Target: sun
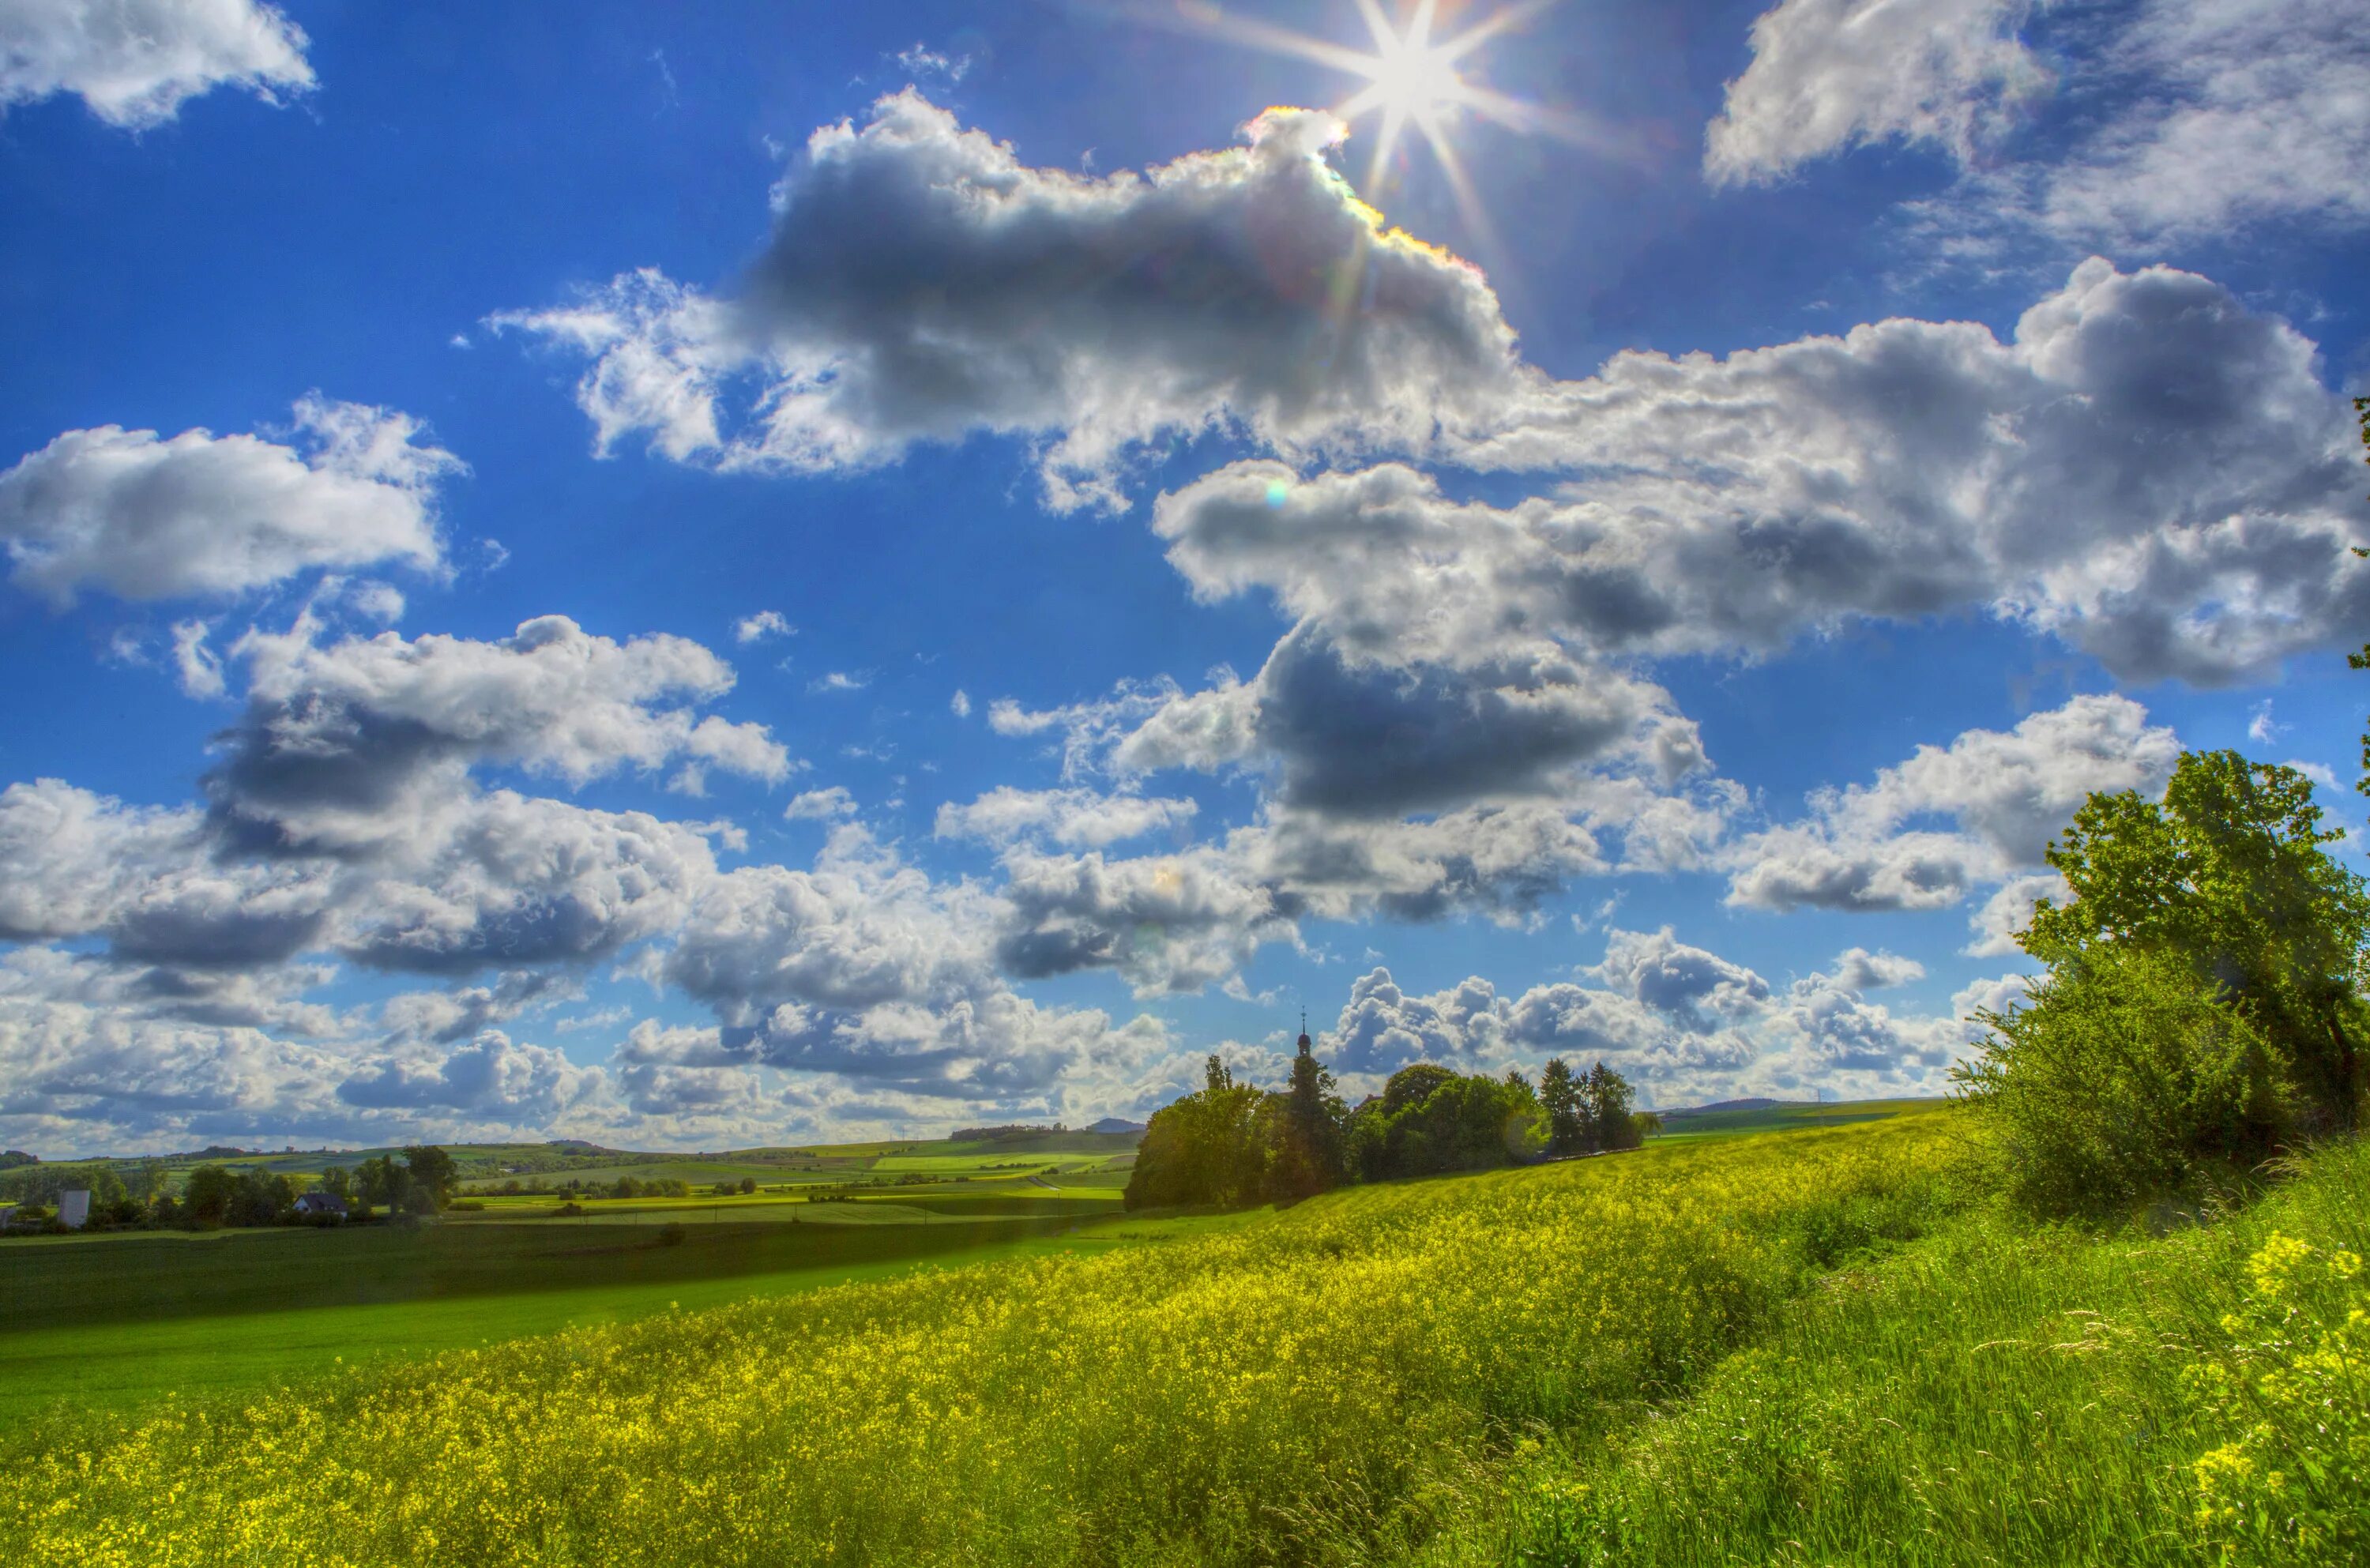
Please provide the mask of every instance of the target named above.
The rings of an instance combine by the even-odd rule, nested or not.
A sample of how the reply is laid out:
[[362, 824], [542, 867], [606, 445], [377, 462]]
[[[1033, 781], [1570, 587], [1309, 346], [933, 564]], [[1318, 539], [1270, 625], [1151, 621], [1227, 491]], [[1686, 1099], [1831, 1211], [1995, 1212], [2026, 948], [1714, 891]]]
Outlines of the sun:
[[1454, 181], [1463, 184], [1462, 172], [1448, 146], [1446, 118], [1460, 107], [1482, 102], [1487, 94], [1464, 81], [1455, 63], [1501, 26], [1505, 11], [1447, 43], [1434, 44], [1431, 37], [1437, 0], [1416, 0], [1403, 26], [1394, 29], [1377, 0], [1359, 0], [1359, 8], [1376, 46], [1375, 54], [1357, 58], [1350, 66], [1370, 83], [1336, 109], [1342, 119], [1353, 122], [1373, 110], [1383, 116], [1366, 182], [1370, 192], [1379, 185], [1405, 127], [1411, 121], [1422, 133]]
[[1432, 115], [1459, 100], [1465, 88], [1449, 50], [1430, 46], [1421, 37], [1412, 34], [1394, 39], [1374, 57], [1370, 69], [1372, 85], [1340, 107], [1344, 118], [1353, 118], [1368, 107], [1379, 107], [1386, 113], [1421, 117]]
[[1557, 0], [1525, 0], [1501, 6], [1448, 40], [1433, 41], [1439, 0], [1411, 0], [1395, 25], [1380, 0], [1355, 0], [1374, 46], [1370, 52], [1227, 12], [1202, 0], [1179, 0], [1179, 14], [1195, 29], [1256, 49], [1304, 58], [1364, 80], [1333, 112], [1352, 124], [1372, 115], [1379, 119], [1363, 189], [1370, 199], [1378, 195], [1407, 129], [1412, 126], [1428, 144], [1461, 210], [1478, 233], [1488, 233], [1487, 222], [1451, 136], [1455, 121], [1467, 111], [1507, 128], [1594, 146], [1605, 144], [1605, 133], [1582, 117], [1511, 97], [1477, 80], [1472, 64], [1482, 45], [1547, 9]]

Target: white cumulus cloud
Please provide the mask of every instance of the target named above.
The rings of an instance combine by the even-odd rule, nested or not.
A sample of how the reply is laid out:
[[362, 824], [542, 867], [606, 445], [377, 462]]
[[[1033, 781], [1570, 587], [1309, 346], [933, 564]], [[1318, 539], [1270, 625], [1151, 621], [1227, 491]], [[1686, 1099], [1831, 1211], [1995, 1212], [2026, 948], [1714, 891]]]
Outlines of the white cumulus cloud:
[[2046, 85], [2046, 73], [2016, 35], [2032, 0], [1785, 0], [1753, 24], [1753, 61], [1742, 75], [1728, 85], [1723, 110], [1708, 128], [1704, 171], [1715, 185], [1766, 180], [1848, 145], [1893, 139], [1936, 144], [1963, 157], [1996, 126], [2007, 104]]
[[[2109, 9], [2059, 8], [2023, 0], [1785, 0], [1753, 25], [1753, 57], [1708, 131], [1704, 172], [1716, 184], [1767, 180], [1857, 144], [1896, 139], [1936, 145], [1965, 165], [1966, 176], [1950, 193], [1919, 205], [1939, 229], [1957, 238], [2039, 234], [2074, 244], [2146, 250], [2278, 219], [2356, 228], [2370, 218], [2370, 194], [2359, 174], [2370, 148], [2370, 42], [2348, 8], [2314, 0], [2150, 0]], [[2034, 27], [2048, 36], [2038, 49], [2019, 35]]]
[[[2008, 732], [1971, 729], [1945, 746], [1921, 746], [1909, 759], [1880, 771], [1873, 783], [1814, 793], [1809, 818], [1745, 836], [1722, 852], [1731, 872], [1728, 903], [1779, 909], [1806, 906], [1871, 910], [1933, 908], [1960, 903], [1979, 885], [2004, 882], [2042, 866], [2045, 849], [2092, 791], [2160, 791], [2180, 753], [2172, 731], [2148, 724], [2142, 706], [2120, 696], [2091, 696], [2030, 716]], [[1984, 916], [1985, 929], [2020, 917], [2005, 903]]]
[[93, 114], [113, 125], [138, 130], [174, 120], [184, 101], [222, 86], [242, 87], [270, 102], [315, 86], [304, 32], [277, 7], [249, 0], [10, 0], [0, 11], [0, 108], [63, 93], [78, 95]]
[[[1404, 447], [1513, 374], [1513, 337], [1478, 271], [1381, 225], [1326, 161], [1344, 128], [1323, 112], [1271, 110], [1247, 127], [1245, 146], [1191, 156], [1146, 172], [1092, 177], [1024, 165], [1012, 151], [910, 90], [880, 98], [864, 120], [818, 129], [777, 191], [774, 242], [733, 295], [715, 298], [644, 270], [569, 306], [496, 318], [572, 348], [592, 360], [578, 394], [604, 449], [639, 431], [667, 456], [794, 471], [856, 468], [892, 460], [915, 441], [949, 441], [978, 430], [1051, 437], [1041, 468], [1052, 505], [1119, 504], [1113, 474], [1133, 445], [1235, 424], [1289, 449], [1386, 442]], [[745, 384], [752, 413], [733, 419], [730, 394]]]
[[0, 476], [0, 531], [15, 582], [63, 605], [92, 587], [132, 600], [234, 594], [277, 582], [306, 570], [399, 563], [431, 571], [443, 562], [433, 506], [436, 483], [465, 467], [446, 450], [420, 443], [420, 422], [393, 410], [308, 398], [296, 404], [297, 445], [194, 429], [166, 440], [155, 432], [108, 426], [65, 432]]
[[768, 609], [737, 620], [734, 627], [735, 641], [745, 645], [771, 637], [788, 637], [795, 634], [796, 628], [777, 611]]

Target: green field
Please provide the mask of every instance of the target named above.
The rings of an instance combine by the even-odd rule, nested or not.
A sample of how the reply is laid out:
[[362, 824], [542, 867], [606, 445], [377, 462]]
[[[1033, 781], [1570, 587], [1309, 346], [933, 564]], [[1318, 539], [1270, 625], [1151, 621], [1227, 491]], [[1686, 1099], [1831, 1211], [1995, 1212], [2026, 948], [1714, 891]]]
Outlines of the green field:
[[[928, 1216], [914, 1206], [859, 1204], [813, 1205], [834, 1223], [731, 1223], [664, 1208], [538, 1225], [473, 1222], [414, 1228], [282, 1229], [20, 1239], [0, 1246], [0, 1424], [68, 1400], [83, 1406], [124, 1407], [169, 1390], [186, 1395], [236, 1394], [372, 1360], [411, 1357], [518, 1337], [898, 1274], [918, 1265], [1098, 1244], [1090, 1234], [1073, 1241], [1084, 1218], [1077, 1205]], [[684, 1223], [680, 1244], [658, 1243], [655, 1229], [671, 1216]]]
[[[802, 1146], [796, 1148], [738, 1150], [709, 1156], [640, 1156], [608, 1163], [588, 1163], [541, 1175], [545, 1182], [607, 1183], [627, 1176], [639, 1182], [676, 1179], [702, 1188], [749, 1179], [765, 1187], [895, 1182], [899, 1178], [926, 1177], [942, 1182], [1019, 1181], [1031, 1174], [1078, 1179], [1115, 1172], [1122, 1186], [1137, 1140], [1125, 1135], [1059, 1134], [990, 1143], [938, 1141]], [[469, 1149], [473, 1173], [466, 1186], [481, 1192], [509, 1180], [500, 1170], [500, 1160], [487, 1160]]]
[[869, 1224], [892, 1219], [905, 1223], [926, 1223], [921, 1216], [1007, 1213], [1086, 1215], [1104, 1213], [1117, 1202], [1124, 1186], [1124, 1174], [1088, 1173], [1047, 1178], [905, 1184], [834, 1183], [762, 1190], [758, 1193], [617, 1199], [583, 1196], [568, 1199], [582, 1213], [565, 1216], [561, 1199], [552, 1194], [492, 1194], [467, 1200], [473, 1206], [452, 1211], [443, 1217], [444, 1225], [532, 1224], [551, 1227], [610, 1224]]
[[[562, 1216], [560, 1194], [504, 1194], [502, 1167], [545, 1159], [556, 1146], [445, 1146], [480, 1177], [462, 1186], [469, 1205], [429, 1227], [138, 1232], [0, 1239], [0, 1421], [56, 1407], [124, 1408], [162, 1391], [224, 1397], [351, 1366], [892, 1274], [926, 1263], [1038, 1251], [1115, 1217], [1136, 1140], [1126, 1136], [1059, 1134], [990, 1142], [903, 1142], [743, 1150], [692, 1158], [562, 1147], [562, 1169], [529, 1171], [521, 1180], [607, 1185], [622, 1176], [691, 1182], [695, 1196], [616, 1198], [571, 1194], [579, 1214]], [[225, 1157], [217, 1162], [304, 1177], [376, 1151]], [[716, 1195], [713, 1187], [747, 1177], [761, 1184], [755, 1194]], [[180, 1175], [201, 1161], [168, 1162]]]
[[[2370, 1149], [2330, 1144], [2246, 1205], [2090, 1228], [2029, 1221], [2003, 1205], [1952, 1108], [1783, 1108], [1776, 1132], [1719, 1127], [1616, 1156], [1350, 1188], [1280, 1211], [1173, 1218], [1110, 1215], [889, 1222], [921, 1199], [749, 1207], [873, 1210], [863, 1224], [685, 1222], [681, 1240], [638, 1224], [472, 1216], [439, 1228], [35, 1242], [0, 1251], [11, 1298], [0, 1330], [0, 1560], [35, 1566], [106, 1562], [929, 1563], [1409, 1563], [1439, 1568], [1634, 1564], [2340, 1562], [2370, 1536]], [[2314, 1551], [2238, 1529], [2226, 1500], [2305, 1493], [2338, 1499]], [[2292, 1357], [2287, 1381], [2259, 1400], [2249, 1369]], [[927, 1203], [1038, 1200], [937, 1187]]]

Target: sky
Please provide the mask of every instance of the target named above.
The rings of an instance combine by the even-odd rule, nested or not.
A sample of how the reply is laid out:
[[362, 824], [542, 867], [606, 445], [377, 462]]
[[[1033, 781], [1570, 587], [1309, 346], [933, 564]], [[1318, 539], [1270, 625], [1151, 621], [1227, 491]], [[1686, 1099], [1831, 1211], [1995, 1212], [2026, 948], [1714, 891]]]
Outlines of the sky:
[[51, 1157], [199, 1147], [554, 1137], [696, 1149], [1145, 1114], [1195, 1086], [1214, 1051], [1257, 1082], [1280, 1079], [1303, 1018], [1352, 1101], [1416, 1059], [1491, 1073], [1605, 1060], [1651, 1104], [1935, 1094], [2032, 970], [2012, 935], [2056, 882], [2045, 848], [2091, 790], [2159, 790], [2182, 750], [2228, 748], [2309, 773], [2332, 826], [2356, 832], [2364, 680], [2342, 657], [2370, 636], [2370, 484], [2348, 398], [2370, 381], [2370, 39], [2326, 0], [1819, 0], [1409, 6], [1361, 0], [676, 7], [228, 0], [4, 0], [0, 52], [0, 1143]]

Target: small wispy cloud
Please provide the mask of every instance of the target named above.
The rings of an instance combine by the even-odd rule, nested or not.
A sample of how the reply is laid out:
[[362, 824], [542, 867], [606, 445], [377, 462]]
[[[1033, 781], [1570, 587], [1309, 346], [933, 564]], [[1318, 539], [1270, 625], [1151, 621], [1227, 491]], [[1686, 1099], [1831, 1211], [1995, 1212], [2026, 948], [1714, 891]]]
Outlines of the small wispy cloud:
[[968, 718], [972, 710], [972, 703], [966, 690], [959, 688], [953, 695], [949, 704], [951, 711], [959, 718]]
[[767, 609], [742, 618], [735, 623], [734, 633], [736, 640], [742, 644], [754, 643], [767, 637], [788, 637], [796, 635], [796, 628], [777, 611]]
[[1593, 929], [1608, 922], [1620, 906], [1622, 896], [1618, 892], [1597, 904], [1593, 911], [1572, 913], [1570, 922], [1575, 934], [1585, 935]]
[[936, 76], [949, 84], [961, 81], [975, 63], [969, 53], [951, 53], [929, 49], [919, 41], [897, 52], [892, 58], [899, 66], [916, 78]]
[[833, 671], [809, 683], [809, 692], [850, 692], [863, 690], [871, 684], [872, 676], [869, 672], [849, 672]]
[[823, 789], [802, 792], [788, 802], [783, 813], [785, 820], [806, 820], [827, 821], [854, 815], [857, 808], [850, 792], [843, 787], [832, 786]]
[[201, 618], [177, 622], [172, 628], [175, 663], [182, 691], [194, 698], [213, 698], [224, 695], [225, 682], [220, 658], [206, 644], [213, 626]]
[[109, 641], [108, 659], [114, 663], [136, 666], [148, 666], [154, 663], [142, 632], [134, 628], [122, 628], [114, 632]]

